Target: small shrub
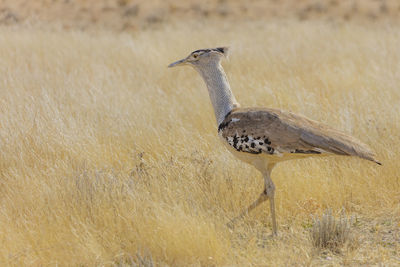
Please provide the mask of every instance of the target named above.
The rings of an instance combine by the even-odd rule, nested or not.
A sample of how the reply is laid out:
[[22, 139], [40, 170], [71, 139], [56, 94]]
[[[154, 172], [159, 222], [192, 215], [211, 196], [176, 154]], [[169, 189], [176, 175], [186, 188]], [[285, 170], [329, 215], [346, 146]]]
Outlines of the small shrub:
[[133, 266], [144, 267], [153, 267], [154, 265], [153, 259], [151, 255], [149, 254], [142, 255], [139, 253], [137, 253], [137, 260], [136, 264], [131, 265]]
[[157, 266], [153, 260], [152, 256], [148, 253], [144, 253], [144, 254], [140, 251], [135, 254], [137, 255], [133, 257], [130, 255], [122, 255], [122, 257], [113, 262], [112, 266], [117, 267], [152, 267]]
[[313, 218], [313, 225], [311, 231], [311, 239], [314, 247], [321, 249], [328, 249], [336, 253], [341, 246], [351, 239], [351, 223], [352, 219], [345, 216], [344, 211], [341, 215], [339, 219], [337, 219], [332, 215], [332, 211], [330, 209], [325, 211], [321, 218]]

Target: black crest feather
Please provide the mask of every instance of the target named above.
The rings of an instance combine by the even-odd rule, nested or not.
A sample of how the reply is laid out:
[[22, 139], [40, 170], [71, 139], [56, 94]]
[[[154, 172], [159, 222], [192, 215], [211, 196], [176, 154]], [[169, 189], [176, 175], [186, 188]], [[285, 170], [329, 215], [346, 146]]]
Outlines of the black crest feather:
[[219, 52], [223, 53], [224, 55], [227, 49], [226, 47], [219, 47], [214, 50], [217, 50]]

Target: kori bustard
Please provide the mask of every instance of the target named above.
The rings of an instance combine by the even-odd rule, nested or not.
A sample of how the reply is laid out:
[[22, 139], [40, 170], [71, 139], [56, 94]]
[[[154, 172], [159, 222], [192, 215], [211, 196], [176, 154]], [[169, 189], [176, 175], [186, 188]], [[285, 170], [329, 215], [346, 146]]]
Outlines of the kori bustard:
[[227, 55], [228, 48], [224, 47], [196, 50], [184, 59], [172, 63], [168, 67], [188, 65], [193, 67], [202, 77], [205, 81], [214, 110], [218, 127], [218, 134], [221, 140], [234, 155], [243, 161], [252, 165], [262, 173], [264, 180], [265, 188], [257, 200], [232, 221], [242, 217], [267, 199], [269, 200], [273, 235], [277, 234], [274, 199], [275, 187], [271, 177], [271, 171], [278, 162], [313, 156], [338, 155], [355, 156], [381, 164], [374, 159], [374, 154], [368, 146], [348, 135], [306, 117], [282, 110], [269, 108], [241, 108], [231, 90], [225, 73], [221, 65], [221, 59]]

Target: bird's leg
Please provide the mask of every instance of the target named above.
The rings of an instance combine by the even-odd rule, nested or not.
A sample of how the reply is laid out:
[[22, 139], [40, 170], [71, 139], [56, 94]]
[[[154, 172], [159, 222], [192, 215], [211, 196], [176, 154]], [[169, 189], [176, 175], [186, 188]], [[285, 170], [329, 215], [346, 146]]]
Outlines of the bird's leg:
[[270, 172], [268, 172], [264, 174], [265, 188], [264, 192], [263, 192], [269, 200], [270, 204], [270, 208], [272, 221], [272, 225], [273, 235], [277, 235], [277, 227], [275, 213], [275, 205], [274, 200], [275, 186], [271, 178], [270, 177]]
[[263, 191], [257, 199], [257, 200], [253, 202], [250, 206], [240, 213], [240, 215], [232, 219], [228, 225], [232, 225], [234, 223], [238, 220], [242, 218], [246, 215], [251, 211], [257, 207], [257, 206], [269, 198], [267, 196], [265, 193], [265, 190]]
[[272, 221], [272, 227], [273, 235], [277, 235], [277, 227], [275, 213], [275, 205], [274, 200], [275, 186], [271, 178], [270, 179], [270, 175], [273, 165], [272, 167], [268, 169], [268, 171], [264, 173], [264, 177], [265, 189], [257, 199], [256, 201], [255, 201], [246, 209], [238, 216], [231, 220], [228, 225], [232, 226], [237, 220], [242, 218], [255, 208], [260, 204], [269, 198], [270, 204], [271, 215]]

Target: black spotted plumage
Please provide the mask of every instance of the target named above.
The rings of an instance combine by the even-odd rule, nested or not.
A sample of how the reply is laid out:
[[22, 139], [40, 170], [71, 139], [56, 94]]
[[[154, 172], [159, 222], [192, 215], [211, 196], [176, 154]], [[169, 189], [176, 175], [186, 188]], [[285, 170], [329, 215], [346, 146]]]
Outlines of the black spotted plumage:
[[[325, 125], [292, 113], [275, 109], [261, 108], [242, 108], [232, 110], [225, 118], [223, 122], [218, 126], [219, 134], [227, 140], [231, 140], [229, 144], [237, 150], [238, 146], [242, 145], [241, 152], [245, 152], [253, 154], [263, 153], [271, 155], [282, 155], [287, 154], [303, 156], [308, 156], [324, 154], [355, 155], [376, 162], [373, 157], [373, 153], [368, 147], [352, 137], [331, 128]], [[232, 141], [235, 135], [239, 136], [236, 147]]]

